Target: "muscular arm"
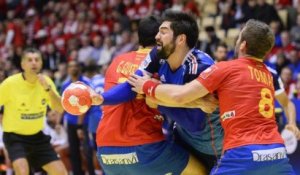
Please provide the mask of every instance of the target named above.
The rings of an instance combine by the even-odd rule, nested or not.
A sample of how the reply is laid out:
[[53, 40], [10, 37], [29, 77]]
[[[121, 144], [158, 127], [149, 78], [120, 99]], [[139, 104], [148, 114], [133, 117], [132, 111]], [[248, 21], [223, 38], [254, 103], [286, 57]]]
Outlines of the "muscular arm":
[[52, 109], [60, 113], [63, 113], [64, 110], [61, 104], [61, 97], [57, 94], [56, 94], [52, 88], [51, 88], [49, 92], [48, 91], [49, 95], [50, 101]]
[[161, 101], [168, 103], [178, 103], [181, 105], [191, 102], [208, 94], [209, 92], [199, 81], [195, 80], [191, 81], [191, 82], [184, 85], [158, 85], [156, 89], [155, 90], [155, 98]]
[[196, 99], [196, 100], [183, 104], [175, 103], [174, 101], [171, 105], [171, 103], [167, 103], [163, 101], [149, 97], [148, 95], [146, 98], [147, 104], [150, 103], [162, 106], [170, 107], [174, 107], [191, 108], [199, 108], [203, 111], [207, 113], [211, 113], [216, 109], [218, 105], [218, 101], [217, 100], [212, 94], [209, 94], [205, 96], [206, 97]]
[[295, 134], [298, 139], [300, 139], [300, 132], [296, 124], [296, 111], [294, 103], [290, 100], [288, 98], [285, 92], [284, 92], [277, 94], [275, 97], [276, 99], [282, 107], [284, 111], [285, 115], [287, 118], [288, 122], [285, 128], [290, 130]]

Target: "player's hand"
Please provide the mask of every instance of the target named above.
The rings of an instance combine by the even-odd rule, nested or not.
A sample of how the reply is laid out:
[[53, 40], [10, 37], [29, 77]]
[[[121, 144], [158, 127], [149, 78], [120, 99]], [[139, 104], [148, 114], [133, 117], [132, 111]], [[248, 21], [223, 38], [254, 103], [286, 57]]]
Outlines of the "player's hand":
[[133, 86], [132, 89], [134, 91], [140, 94], [144, 94], [143, 90], [143, 86], [146, 81], [150, 79], [148, 76], [144, 76], [142, 77], [134, 74], [132, 75], [131, 75], [127, 81], [129, 81], [127, 82]]
[[36, 75], [38, 76], [38, 80], [39, 82], [46, 91], [48, 89], [51, 88], [49, 84], [47, 82], [44, 76], [45, 75], [40, 74]]
[[102, 95], [97, 93], [91, 88], [89, 89], [90, 93], [90, 96], [92, 100], [92, 105], [101, 105], [102, 104], [104, 100]]
[[285, 129], [287, 129], [293, 132], [298, 140], [300, 140], [300, 133], [299, 129], [296, 124], [286, 124], [285, 127]]

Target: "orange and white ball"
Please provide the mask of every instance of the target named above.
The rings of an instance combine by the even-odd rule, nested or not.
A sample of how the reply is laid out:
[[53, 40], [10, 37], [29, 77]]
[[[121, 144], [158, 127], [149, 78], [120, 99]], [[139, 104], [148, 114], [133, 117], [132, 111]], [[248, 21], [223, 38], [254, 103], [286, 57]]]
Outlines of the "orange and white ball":
[[66, 111], [71, 114], [76, 115], [81, 115], [87, 112], [89, 108], [90, 108], [92, 104], [92, 100], [90, 96], [90, 91], [88, 86], [84, 84], [79, 82], [76, 82], [71, 84], [63, 91], [61, 102], [64, 109]]

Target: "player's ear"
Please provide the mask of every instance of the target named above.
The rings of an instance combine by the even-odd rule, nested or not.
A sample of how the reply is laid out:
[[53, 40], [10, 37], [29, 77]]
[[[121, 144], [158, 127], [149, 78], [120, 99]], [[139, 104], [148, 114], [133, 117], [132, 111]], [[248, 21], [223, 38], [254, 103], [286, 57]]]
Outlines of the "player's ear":
[[247, 46], [247, 42], [246, 41], [242, 41], [240, 45], [240, 48], [239, 49], [244, 52], [246, 51]]
[[178, 35], [177, 40], [178, 40], [178, 44], [182, 44], [186, 43], [186, 35], [184, 34], [180, 34], [182, 35]]

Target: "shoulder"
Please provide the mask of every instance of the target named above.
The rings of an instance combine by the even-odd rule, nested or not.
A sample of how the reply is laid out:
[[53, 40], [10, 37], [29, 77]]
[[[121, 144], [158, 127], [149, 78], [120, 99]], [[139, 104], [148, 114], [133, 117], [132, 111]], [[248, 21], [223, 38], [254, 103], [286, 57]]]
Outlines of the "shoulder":
[[190, 54], [191, 56], [189, 57], [194, 57], [197, 61], [198, 63], [211, 65], [214, 64], [214, 60], [211, 57], [211, 56], [204, 52], [197, 49], [193, 49], [191, 53]]
[[53, 83], [53, 81], [49, 76], [45, 75], [44, 76], [47, 82], [49, 82]]
[[113, 62], [121, 61], [124, 60], [129, 59], [136, 55], [136, 51], [132, 51], [130, 52], [124, 53], [117, 56], [113, 59]]
[[185, 61], [185, 65], [187, 68], [187, 74], [193, 74], [191, 75], [198, 74], [199, 74], [207, 68], [214, 64], [214, 62], [212, 58], [207, 54], [197, 49], [193, 49], [191, 52], [189, 52], [187, 56]]
[[7, 84], [16, 83], [22, 80], [22, 78], [21, 80], [22, 76], [21, 73], [17, 73], [19, 74], [12, 75], [5, 79], [1, 84]]

